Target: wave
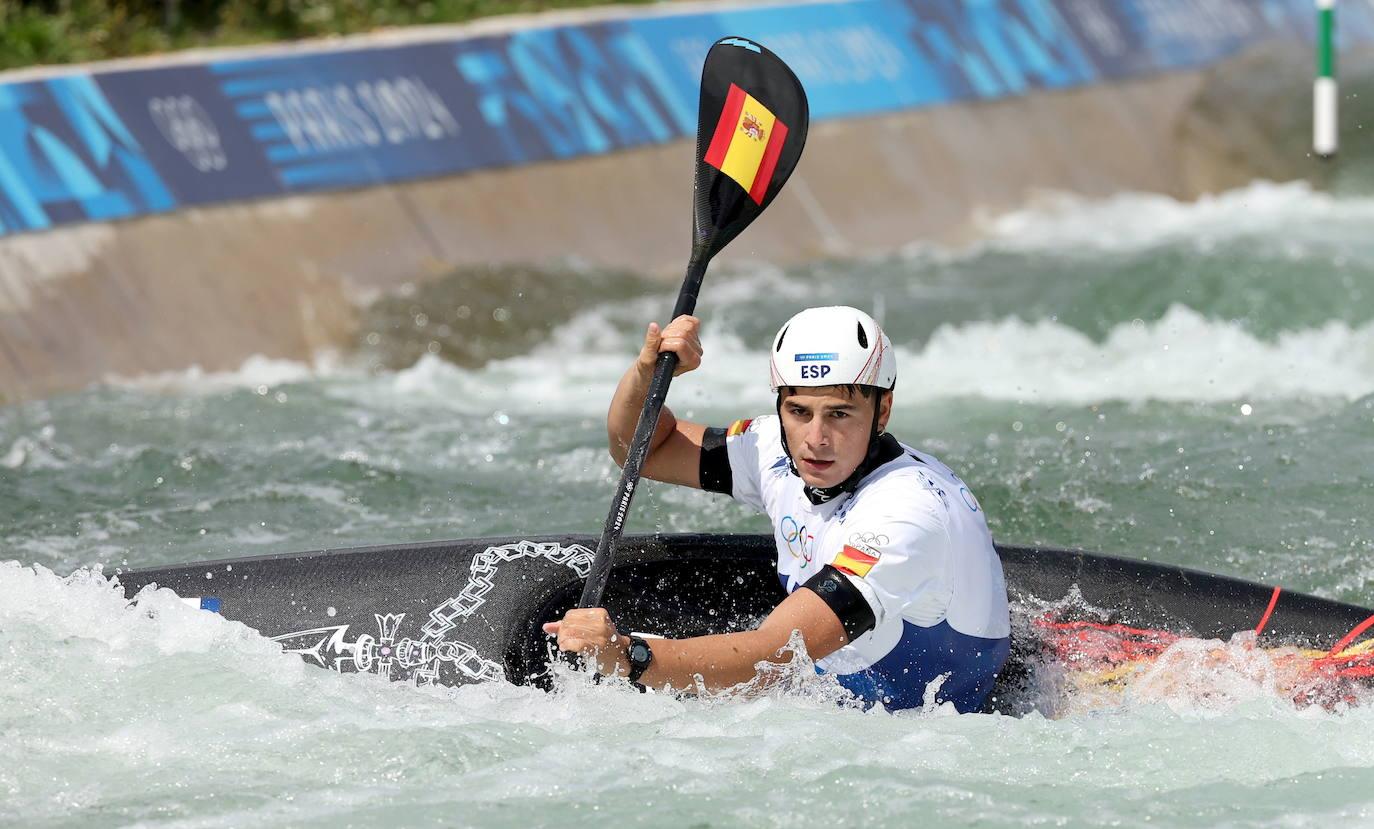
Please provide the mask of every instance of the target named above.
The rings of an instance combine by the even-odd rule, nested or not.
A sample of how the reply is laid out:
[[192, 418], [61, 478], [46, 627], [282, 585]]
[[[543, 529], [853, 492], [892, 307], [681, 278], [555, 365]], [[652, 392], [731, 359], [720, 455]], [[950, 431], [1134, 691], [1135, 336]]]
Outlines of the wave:
[[[1234, 322], [1208, 318], [1185, 306], [1175, 304], [1156, 322], [1135, 321], [1115, 326], [1101, 342], [1051, 319], [1029, 322], [1015, 318], [941, 326], [921, 348], [897, 347], [903, 398], [920, 402], [967, 397], [1035, 404], [1166, 401], [1209, 403], [1319, 397], [1352, 400], [1374, 392], [1374, 324], [1354, 328], [1342, 322], [1281, 334], [1271, 341], [1258, 338]], [[633, 355], [633, 345], [578, 353], [557, 339], [529, 355], [493, 363], [477, 371], [468, 371], [429, 356], [386, 381], [393, 393], [491, 409], [493, 402], [504, 412], [530, 411], [599, 416]], [[675, 381], [671, 402], [680, 415], [696, 408], [771, 408], [766, 352], [747, 348], [740, 337], [728, 332], [703, 337], [706, 358], [702, 368]]]
[[[183, 825], [375, 823], [380, 812], [399, 824], [451, 822], [455, 814], [477, 824], [543, 825], [590, 813], [589, 821], [630, 823], [643, 812], [645, 786], [666, 794], [660, 812], [690, 822], [757, 824], [760, 806], [802, 780], [815, 802], [784, 803], [778, 822], [841, 821], [852, 812], [856, 786], [878, 792], [886, 805], [963, 825], [1063, 820], [1063, 803], [1033, 795], [1072, 784], [1059, 798], [1106, 805], [1082, 816], [1129, 821], [1142, 802], [1161, 825], [1185, 823], [1199, 814], [1234, 813], [1236, 791], [1260, 791], [1259, 821], [1293, 813], [1293, 803], [1321, 804], [1307, 811], [1342, 816], [1368, 813], [1373, 716], [1367, 707], [1336, 714], [1315, 707], [1299, 710], [1243, 670], [1218, 671], [1204, 659], [1174, 660], [1168, 684], [1146, 699], [1132, 699], [1059, 719], [851, 711], [809, 690], [727, 702], [635, 693], [617, 681], [596, 685], [561, 669], [555, 694], [496, 682], [454, 689], [418, 688], [368, 675], [340, 675], [314, 668], [239, 624], [187, 606], [166, 591], [148, 592], [133, 606], [93, 570], [62, 579], [45, 570], [0, 563], [0, 630], [4, 631], [7, 700], [0, 716], [7, 762], [3, 814], [22, 825], [148, 822], [148, 815], [174, 814]], [[721, 778], [740, 781], [730, 798], [719, 798]]]
[[262, 394], [275, 387], [334, 375], [347, 370], [336, 352], [325, 350], [319, 352], [308, 362], [257, 355], [248, 356], [235, 370], [207, 371], [197, 364], [185, 369], [128, 376], [109, 374], [103, 378], [103, 385], [152, 393], [173, 394], [207, 394], [239, 389], [252, 389]]
[[904, 377], [912, 378], [922, 397], [971, 396], [1031, 403], [1088, 403], [1110, 401], [1170, 401], [1215, 402], [1306, 397], [1358, 398], [1374, 391], [1374, 324], [1353, 328], [1343, 322], [1332, 322], [1317, 328], [1282, 333], [1272, 341], [1261, 340], [1234, 322], [1210, 319], [1184, 305], [1173, 305], [1158, 322], [1138, 320], [1115, 326], [1103, 341], [1095, 341], [1074, 329], [1052, 321], [1026, 322], [1015, 318], [940, 328], [920, 353], [900, 354]]
[[[897, 346], [903, 399], [926, 402], [967, 397], [1043, 405], [1155, 401], [1208, 403], [1320, 397], [1351, 400], [1374, 393], [1374, 323], [1356, 327], [1340, 321], [1262, 339], [1235, 321], [1213, 319], [1177, 303], [1156, 321], [1135, 320], [1112, 327], [1101, 341], [1055, 320], [1027, 321], [1014, 317], [939, 326], [922, 346]], [[115, 386], [153, 393], [206, 394], [245, 388], [261, 395], [282, 384], [319, 381], [331, 397], [363, 399], [383, 407], [421, 405], [503, 419], [522, 415], [601, 417], [619, 378], [634, 357], [634, 340], [613, 330], [603, 313], [582, 314], [530, 353], [467, 369], [427, 353], [408, 368], [369, 375], [332, 362], [310, 364], [253, 357], [236, 371], [207, 373], [198, 369], [111, 380]], [[703, 335], [706, 357], [702, 369], [676, 379], [671, 401], [680, 415], [697, 408], [770, 408], [766, 352], [752, 348], [735, 332], [722, 331]], [[0, 462], [17, 466], [32, 447], [14, 444]], [[580, 340], [580, 331], [599, 330], [600, 335]]]
[[1280, 183], [1257, 181], [1240, 188], [1186, 202], [1161, 194], [1125, 192], [1102, 199], [1059, 193], [1042, 193], [1027, 207], [994, 216], [982, 216], [977, 222], [986, 239], [981, 245], [1004, 250], [1074, 252], [1115, 252], [1136, 250], [1182, 242], [1204, 251], [1219, 242], [1237, 239], [1260, 240], [1298, 257], [1306, 253], [1305, 242], [1328, 242], [1368, 249], [1374, 247], [1366, 230], [1374, 219], [1374, 198], [1337, 196], [1317, 190], [1305, 181]]

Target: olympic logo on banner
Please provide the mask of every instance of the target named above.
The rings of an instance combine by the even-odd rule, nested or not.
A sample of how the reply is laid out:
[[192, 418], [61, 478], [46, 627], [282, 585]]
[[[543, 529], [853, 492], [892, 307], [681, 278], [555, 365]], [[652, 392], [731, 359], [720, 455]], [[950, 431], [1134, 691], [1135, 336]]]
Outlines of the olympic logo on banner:
[[148, 110], [152, 119], [166, 140], [185, 157], [194, 168], [203, 173], [222, 170], [228, 166], [227, 156], [221, 144], [219, 133], [210, 115], [195, 99], [187, 95], [153, 98], [148, 101]]
[[789, 552], [792, 556], [803, 560], [802, 568], [810, 564], [814, 557], [815, 543], [815, 535], [807, 532], [806, 527], [798, 524], [792, 516], [788, 515], [783, 518], [779, 526], [781, 537]]

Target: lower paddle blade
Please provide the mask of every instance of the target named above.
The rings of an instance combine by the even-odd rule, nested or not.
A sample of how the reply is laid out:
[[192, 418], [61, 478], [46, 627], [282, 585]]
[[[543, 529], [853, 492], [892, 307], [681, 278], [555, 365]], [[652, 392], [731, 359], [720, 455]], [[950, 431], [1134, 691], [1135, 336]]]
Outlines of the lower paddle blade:
[[745, 38], [729, 37], [716, 42], [708, 53], [703, 70], [700, 100], [694, 206], [694, 250], [709, 258], [728, 244], [770, 205], [800, 160], [809, 125], [809, 109], [803, 86], [788, 66], [771, 51]]

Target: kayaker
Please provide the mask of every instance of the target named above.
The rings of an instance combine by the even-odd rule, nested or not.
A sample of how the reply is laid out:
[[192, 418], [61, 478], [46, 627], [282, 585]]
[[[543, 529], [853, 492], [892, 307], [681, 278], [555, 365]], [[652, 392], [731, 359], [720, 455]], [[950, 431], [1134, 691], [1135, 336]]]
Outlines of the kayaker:
[[[788, 595], [755, 630], [685, 639], [645, 639], [620, 633], [604, 608], [577, 609], [545, 627], [563, 650], [582, 653], [601, 671], [655, 688], [725, 688], [756, 679], [760, 663], [790, 661], [789, 640], [798, 632], [818, 671], [830, 673], [859, 699], [895, 710], [948, 700], [962, 713], [980, 708], [1009, 652], [1009, 607], [1001, 564], [977, 498], [952, 470], [924, 451], [916, 451], [887, 433], [897, 375], [896, 357], [889, 339], [870, 315], [848, 306], [805, 309], [788, 321], [770, 343], [770, 383], [776, 395], [776, 412], [716, 428], [680, 420], [665, 406], [642, 473], [651, 479], [724, 493], [768, 515], [777, 547], [777, 573]], [[620, 381], [607, 415], [610, 452], [622, 465], [660, 351], [677, 353], [679, 374], [701, 366], [700, 320], [682, 315], [662, 330], [650, 324], [639, 356]]]

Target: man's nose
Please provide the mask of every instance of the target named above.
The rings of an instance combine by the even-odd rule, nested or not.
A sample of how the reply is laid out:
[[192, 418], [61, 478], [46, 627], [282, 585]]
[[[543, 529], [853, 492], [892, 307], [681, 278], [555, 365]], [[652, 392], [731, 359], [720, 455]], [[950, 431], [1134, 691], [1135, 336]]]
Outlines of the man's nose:
[[806, 440], [812, 446], [824, 446], [828, 444], [828, 431], [823, 418], [816, 417], [807, 425]]

